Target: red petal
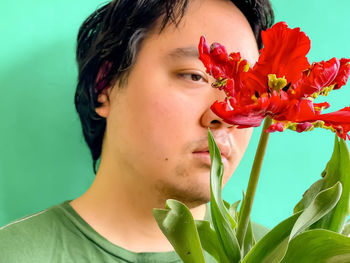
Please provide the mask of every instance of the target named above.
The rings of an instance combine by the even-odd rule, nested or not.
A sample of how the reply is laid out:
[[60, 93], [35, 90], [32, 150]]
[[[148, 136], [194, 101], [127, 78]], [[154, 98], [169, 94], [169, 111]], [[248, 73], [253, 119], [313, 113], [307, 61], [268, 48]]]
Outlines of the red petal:
[[326, 126], [330, 126], [334, 128], [337, 132], [337, 135], [345, 140], [350, 130], [350, 107], [347, 107], [335, 112], [324, 114], [316, 114], [312, 115], [310, 108], [306, 109], [309, 105], [308, 106], [304, 105], [304, 107], [301, 107], [301, 111], [298, 113], [298, 117], [296, 122], [314, 122], [319, 120], [324, 122]]
[[264, 118], [263, 112], [260, 112], [248, 110], [230, 110], [227, 104], [227, 102], [220, 102], [216, 101], [211, 107], [211, 110], [217, 115], [225, 121], [226, 123], [233, 124], [238, 126], [237, 128], [257, 127], [260, 126]]
[[333, 58], [328, 61], [322, 61], [317, 63], [313, 63], [309, 69], [303, 72], [301, 79], [294, 84], [292, 89], [288, 90], [289, 95], [294, 98], [300, 98], [307, 97], [313, 94], [322, 90], [322, 88], [330, 86], [334, 81], [337, 75], [339, 70], [340, 64], [339, 59]]
[[[236, 69], [235, 65], [236, 65], [237, 61], [232, 61], [229, 57], [225, 47], [218, 43], [213, 43], [209, 49], [206, 39], [202, 36], [198, 47], [199, 51], [199, 58], [203, 63], [206, 68], [207, 72], [211, 75], [216, 79], [223, 79], [231, 77], [230, 74], [233, 68]], [[240, 54], [239, 57], [240, 60]]]
[[325, 109], [326, 109], [330, 107], [329, 103], [328, 102], [324, 102], [322, 103], [313, 103], [313, 106], [316, 114], [320, 114], [324, 108]]
[[262, 33], [262, 39], [265, 47], [262, 50], [258, 61], [253, 68], [253, 70], [248, 73], [245, 83], [248, 86], [253, 87], [257, 85], [261, 86], [265, 91], [266, 89], [267, 78], [268, 74], [276, 74], [277, 79], [285, 76], [288, 82], [295, 83], [301, 76], [301, 72], [309, 67], [309, 63], [306, 56], [310, 49], [310, 41], [304, 32], [301, 32], [299, 28], [290, 29], [285, 22], [279, 22], [269, 29]]
[[343, 129], [343, 133], [342, 138], [346, 139], [346, 135], [350, 130], [350, 107], [346, 107], [338, 111], [330, 113], [318, 115], [316, 119], [324, 121], [326, 125], [331, 126], [335, 128], [340, 127]]
[[350, 72], [350, 59], [348, 59], [342, 58], [340, 61], [340, 68], [338, 74], [335, 79], [334, 82], [335, 86], [334, 89], [338, 89], [345, 85], [348, 79]]
[[313, 125], [312, 123], [308, 122], [305, 122], [297, 124], [296, 129], [296, 131], [300, 133], [301, 132], [303, 132], [308, 129], [312, 127]]
[[271, 133], [276, 131], [281, 132], [285, 131], [284, 130], [284, 125], [282, 123], [278, 122], [276, 123], [275, 123], [269, 126], [265, 131], [266, 132], [267, 132]]
[[279, 121], [285, 120], [297, 123], [304, 122], [314, 118], [316, 114], [315, 113], [313, 105], [313, 102], [307, 99], [302, 99], [304, 100], [299, 101], [291, 106], [291, 107], [278, 118]]
[[206, 69], [209, 74], [212, 70], [212, 67], [216, 64], [212, 63], [212, 60], [210, 56], [210, 49], [204, 36], [201, 36], [200, 41], [198, 48], [199, 52], [199, 58], [202, 62], [206, 68]]
[[314, 107], [317, 107], [326, 109], [330, 107], [330, 104], [328, 102], [325, 102], [321, 103], [313, 103]]

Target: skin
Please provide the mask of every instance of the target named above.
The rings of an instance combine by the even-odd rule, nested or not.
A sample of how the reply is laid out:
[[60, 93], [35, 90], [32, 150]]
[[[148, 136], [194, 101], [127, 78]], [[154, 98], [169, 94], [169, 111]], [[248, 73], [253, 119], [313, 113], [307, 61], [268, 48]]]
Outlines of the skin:
[[[169, 25], [159, 35], [159, 24], [157, 24], [144, 40], [125, 87], [114, 86], [106, 90], [98, 99], [104, 104], [95, 111], [108, 120], [104, 139], [100, 166], [93, 184], [83, 195], [71, 202], [72, 207], [100, 234], [113, 243], [126, 249], [137, 252], [169, 251], [173, 249], [156, 224], [152, 212], [152, 208], [164, 208], [166, 199], [173, 198], [183, 202], [190, 208], [195, 219], [204, 219], [206, 205], [210, 198], [209, 183], [209, 164], [195, 152], [207, 146], [207, 128], [211, 129], [217, 142], [226, 145], [229, 149], [230, 154], [225, 162], [224, 183], [230, 178], [240, 161], [246, 149], [253, 129], [240, 129], [225, 123], [210, 110], [210, 105], [216, 100], [224, 100], [224, 93], [211, 87], [213, 80], [206, 72], [196, 52], [200, 37], [204, 35], [209, 43], [216, 41], [228, 47], [229, 51], [237, 51], [253, 65], [259, 56], [255, 39], [249, 24], [243, 15], [231, 2], [223, 0], [195, 0], [190, 2], [186, 13], [177, 28], [173, 25]], [[185, 48], [185, 52], [179, 52], [179, 48]]]

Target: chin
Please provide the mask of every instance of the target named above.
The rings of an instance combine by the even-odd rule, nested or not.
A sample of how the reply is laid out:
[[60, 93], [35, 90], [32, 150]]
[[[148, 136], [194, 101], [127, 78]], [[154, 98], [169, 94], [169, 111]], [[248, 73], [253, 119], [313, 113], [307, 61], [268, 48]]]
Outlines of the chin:
[[175, 199], [185, 204], [190, 208], [191, 208], [204, 204], [208, 203], [210, 200], [210, 185], [209, 181], [207, 182], [200, 182], [196, 183], [194, 182], [191, 184], [181, 189], [178, 188], [174, 189], [173, 195]]
[[204, 182], [196, 182], [192, 180], [187, 180], [189, 179], [184, 177], [185, 183], [180, 183], [180, 182], [175, 185], [158, 185], [157, 190], [160, 195], [160, 200], [174, 199], [184, 203], [187, 207], [191, 208], [196, 207], [200, 205], [208, 203], [210, 200], [210, 185], [208, 180], [204, 185]]
[[158, 193], [160, 198], [159, 200], [175, 199], [185, 204], [190, 208], [192, 208], [204, 204], [208, 203], [210, 200], [210, 167], [204, 166], [205, 165], [199, 166], [196, 162], [196, 165], [191, 165], [187, 166], [183, 163], [180, 165], [176, 166], [172, 173], [158, 181], [156, 189]]
[[208, 195], [195, 195], [197, 196], [191, 195], [193, 196], [182, 196], [182, 199], [179, 195], [178, 199], [174, 198], [175, 199], [183, 203], [190, 209], [194, 208], [207, 203], [210, 201], [210, 196]]

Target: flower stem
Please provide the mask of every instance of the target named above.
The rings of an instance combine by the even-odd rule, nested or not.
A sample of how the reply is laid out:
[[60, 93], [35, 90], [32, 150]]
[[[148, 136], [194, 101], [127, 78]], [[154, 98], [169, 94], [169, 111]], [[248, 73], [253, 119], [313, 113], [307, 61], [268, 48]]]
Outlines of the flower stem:
[[272, 120], [268, 115], [264, 122], [263, 128], [261, 134], [257, 150], [251, 172], [247, 189], [244, 201], [242, 202], [242, 206], [240, 212], [239, 220], [236, 234], [240, 247], [242, 247], [248, 226], [253, 203], [258, 181], [261, 168], [264, 157], [269, 136], [269, 133], [263, 132], [272, 124]]

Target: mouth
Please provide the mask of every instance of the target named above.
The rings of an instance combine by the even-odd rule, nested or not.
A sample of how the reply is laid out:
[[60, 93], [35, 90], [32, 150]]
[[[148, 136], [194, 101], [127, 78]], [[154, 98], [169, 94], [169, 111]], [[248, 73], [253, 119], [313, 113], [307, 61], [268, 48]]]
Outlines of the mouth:
[[[210, 155], [209, 151], [202, 150], [204, 151], [196, 151], [192, 153], [194, 157], [195, 158], [202, 162], [207, 163], [205, 164], [211, 165], [211, 162]], [[225, 155], [221, 154], [222, 161], [224, 164], [224, 166], [227, 162], [227, 159]]]

